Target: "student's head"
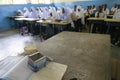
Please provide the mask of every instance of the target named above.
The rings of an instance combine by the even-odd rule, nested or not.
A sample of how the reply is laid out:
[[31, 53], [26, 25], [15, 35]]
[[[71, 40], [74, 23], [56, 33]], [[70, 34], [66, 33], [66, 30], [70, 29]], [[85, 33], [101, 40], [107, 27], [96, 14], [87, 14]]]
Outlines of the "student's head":
[[78, 12], [82, 11], [80, 10], [82, 9], [78, 8]]
[[53, 16], [51, 11], [50, 16]]
[[92, 6], [89, 6], [89, 9], [92, 9]]
[[98, 6], [98, 12], [100, 12], [101, 14], [102, 10], [102, 6]]
[[107, 4], [104, 4], [103, 7], [104, 10], [108, 9], [107, 8]]
[[77, 9], [77, 5], [74, 5], [74, 11], [78, 10]]
[[39, 11], [39, 7], [37, 7], [36, 10]]
[[63, 7], [62, 9], [62, 13], [65, 13], [65, 9]]
[[116, 3], [114, 7], [117, 8], [118, 6]]
[[31, 6], [30, 11], [31, 12], [33, 12], [33, 8]]
[[118, 9], [120, 9], [120, 3], [118, 6]]
[[24, 6], [23, 12], [25, 13], [27, 10], [26, 6], [25, 8]]
[[93, 5], [93, 8], [95, 8], [95, 5]]

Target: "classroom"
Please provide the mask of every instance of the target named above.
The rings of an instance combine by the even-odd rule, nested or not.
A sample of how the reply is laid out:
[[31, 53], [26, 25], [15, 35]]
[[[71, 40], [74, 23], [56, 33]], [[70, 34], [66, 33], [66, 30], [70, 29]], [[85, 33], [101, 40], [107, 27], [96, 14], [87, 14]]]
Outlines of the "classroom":
[[120, 80], [120, 0], [62, 0], [0, 0], [0, 15], [1, 13], [0, 20], [0, 80]]

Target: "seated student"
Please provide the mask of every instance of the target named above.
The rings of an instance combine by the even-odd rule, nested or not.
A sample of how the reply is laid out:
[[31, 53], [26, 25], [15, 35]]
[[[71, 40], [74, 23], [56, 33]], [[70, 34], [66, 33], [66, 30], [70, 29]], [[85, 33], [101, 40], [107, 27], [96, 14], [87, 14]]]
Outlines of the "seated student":
[[36, 8], [38, 18], [40, 18], [40, 16], [41, 12], [39, 7]]
[[29, 18], [38, 18], [38, 15], [36, 9], [33, 7], [30, 8], [30, 13], [28, 17]]
[[[97, 31], [101, 33], [105, 33], [106, 31], [105, 27], [106, 29], [105, 25], [104, 27], [102, 23], [98, 24], [100, 23], [95, 23], [97, 24], [94, 24], [92, 32], [94, 33], [98, 32]], [[100, 6], [99, 5], [98, 10], [95, 14], [95, 17], [98, 18], [106, 18], [105, 12], [104, 14], [102, 11], [102, 6]]]
[[23, 10], [24, 11], [23, 14], [23, 16], [27, 18], [28, 17], [30, 12], [29, 11], [25, 6]]
[[77, 24], [79, 27], [80, 31], [82, 31], [82, 28], [85, 23], [84, 18], [84, 13], [81, 8], [82, 7], [78, 7], [77, 10], [77, 14], [76, 15], [78, 19], [77, 20], [78, 23]]
[[17, 13], [18, 16], [23, 16], [24, 15], [22, 11], [20, 10], [18, 10]]
[[96, 8], [94, 4], [92, 7], [92, 12], [91, 17], [95, 17]]
[[77, 6], [75, 4], [74, 9], [71, 14], [71, 18], [73, 22], [74, 25], [73, 26], [75, 27], [75, 31], [78, 32], [79, 32], [78, 20], [77, 22], [78, 18], [76, 14], [77, 14]]
[[[116, 45], [119, 45], [120, 47], [120, 26], [110, 26], [110, 30], [111, 38], [111, 42]], [[117, 10], [114, 15], [113, 18], [114, 19], [120, 20], [120, 10]], [[120, 5], [118, 5], [118, 9], [120, 9]]]
[[111, 9], [111, 14], [114, 14], [116, 11], [118, 7], [118, 5], [116, 3]]
[[52, 16], [54, 18], [51, 20], [59, 20], [60, 19], [59, 14], [58, 14], [56, 9], [54, 7], [50, 7], [49, 11], [50, 13], [49, 17]]
[[[70, 11], [66, 8], [62, 8], [62, 10], [59, 17], [60, 19], [61, 20], [66, 21], [70, 23], [72, 22], [71, 16], [70, 15]], [[71, 27], [71, 23], [69, 26], [64, 29], [67, 30]]]
[[104, 12], [107, 16], [109, 13], [109, 9], [107, 8], [107, 4], [104, 4], [103, 7], [103, 14]]
[[117, 19], [120, 20], [120, 5], [118, 5], [118, 7], [114, 15], [113, 14], [113, 19]]
[[[31, 23], [28, 25], [32, 26], [31, 25], [33, 26], [28, 28], [30, 33], [32, 33], [32, 35], [38, 35], [40, 31], [39, 28], [39, 26], [35, 23]], [[29, 18], [38, 18], [37, 12], [35, 8], [33, 7], [30, 8], [30, 13], [28, 17]]]

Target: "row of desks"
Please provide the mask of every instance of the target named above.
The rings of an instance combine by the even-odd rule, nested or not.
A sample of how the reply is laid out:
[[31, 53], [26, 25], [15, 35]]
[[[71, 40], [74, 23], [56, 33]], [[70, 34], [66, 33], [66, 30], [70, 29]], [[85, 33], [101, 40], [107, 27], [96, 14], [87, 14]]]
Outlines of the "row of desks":
[[[92, 17], [87, 19], [91, 24], [90, 29], [89, 27], [89, 32], [92, 32], [92, 30], [94, 23], [104, 23], [105, 22], [107, 24], [108, 28], [109, 29], [111, 25], [120, 25], [120, 20], [113, 19], [103, 18], [95, 18]], [[107, 31], [108, 33], [108, 30]]]
[[35, 21], [39, 23], [50, 24], [55, 24], [62, 25], [66, 25], [70, 23], [66, 21], [62, 21], [50, 20], [44, 20], [37, 18], [15, 18], [15, 20], [19, 21], [23, 21], [34, 22]]

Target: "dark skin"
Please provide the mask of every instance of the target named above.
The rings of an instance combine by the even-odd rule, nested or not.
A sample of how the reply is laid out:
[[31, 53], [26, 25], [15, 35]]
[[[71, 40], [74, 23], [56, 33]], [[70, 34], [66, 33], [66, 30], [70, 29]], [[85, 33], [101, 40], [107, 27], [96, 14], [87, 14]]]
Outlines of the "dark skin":
[[75, 4], [74, 9], [75, 12], [77, 8], [77, 7]]
[[52, 16], [52, 13], [50, 13], [50, 16]]
[[62, 13], [65, 13], [65, 9], [63, 7], [62, 9]]
[[107, 8], [107, 4], [105, 4], [104, 7], [104, 12]]
[[98, 13], [97, 17], [99, 17], [99, 13], [102, 13], [102, 6], [99, 6], [98, 9]]

